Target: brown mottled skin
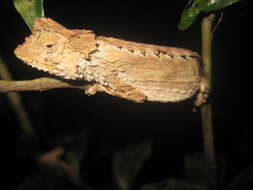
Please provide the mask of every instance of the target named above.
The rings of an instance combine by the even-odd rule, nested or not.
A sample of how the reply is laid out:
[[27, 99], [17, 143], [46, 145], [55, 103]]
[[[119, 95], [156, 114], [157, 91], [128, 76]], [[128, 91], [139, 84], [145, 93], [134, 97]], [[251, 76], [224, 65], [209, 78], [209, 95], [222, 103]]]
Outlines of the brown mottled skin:
[[206, 99], [208, 91], [208, 81], [200, 72], [199, 54], [186, 49], [145, 44], [126, 41], [114, 38], [100, 37], [87, 30], [69, 30], [49, 18], [39, 18], [35, 22], [31, 36], [27, 37], [24, 44], [18, 46], [15, 52], [16, 56], [33, 67], [50, 73], [65, 79], [84, 80], [91, 82], [94, 85], [85, 92], [88, 94], [94, 94], [98, 91], [103, 91], [110, 94], [138, 102], [148, 101], [171, 102], [181, 101], [191, 97], [198, 92], [195, 104], [198, 106], [202, 105]]

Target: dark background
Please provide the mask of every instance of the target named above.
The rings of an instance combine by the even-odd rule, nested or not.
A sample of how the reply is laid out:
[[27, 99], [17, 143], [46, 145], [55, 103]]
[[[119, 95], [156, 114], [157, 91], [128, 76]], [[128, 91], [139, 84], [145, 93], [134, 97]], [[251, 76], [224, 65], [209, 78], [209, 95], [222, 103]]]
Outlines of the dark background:
[[[56, 139], [63, 135], [79, 133], [84, 130], [88, 133], [87, 154], [82, 164], [85, 169], [85, 181], [94, 186], [104, 186], [111, 177], [111, 157], [114, 152], [129, 144], [146, 140], [152, 140], [154, 146], [152, 156], [146, 164], [142, 172], [142, 182], [158, 181], [167, 177], [183, 177], [183, 160], [185, 155], [203, 151], [203, 147], [200, 120], [200, 112], [191, 112], [194, 98], [182, 102], [165, 104], [148, 102], [139, 104], [101, 93], [88, 97], [82, 91], [74, 89], [56, 89], [42, 92], [21, 92], [22, 98], [35, 129], [40, 136], [40, 148], [48, 151]], [[110, 36], [133, 41], [152, 44], [181, 47], [201, 52], [200, 18], [204, 15], [199, 16], [195, 24], [185, 31], [178, 31], [177, 26], [182, 12], [188, 0], [169, 1], [166, 3], [158, 1], [148, 1], [137, 4], [137, 1], [62, 1], [44, 0], [45, 16], [51, 18], [65, 26], [72, 29], [86, 29], [93, 30], [97, 35]], [[214, 122], [218, 160], [225, 160], [227, 167], [227, 180], [233, 177], [240, 170], [252, 164], [251, 147], [252, 139], [249, 130], [251, 124], [244, 124], [241, 119], [241, 113], [247, 111], [241, 109], [240, 88], [240, 70], [242, 63], [242, 57], [246, 57], [246, 25], [242, 22], [249, 20], [249, 1], [244, 1], [225, 9], [223, 19], [215, 31], [213, 46], [213, 90], [211, 98], [214, 108]], [[21, 132], [19, 123], [8, 100], [4, 95], [0, 93], [0, 122], [2, 133], [4, 139], [3, 158], [8, 158], [2, 163], [8, 168], [4, 176], [12, 181], [11, 186], [21, 183], [27, 177], [33, 175], [37, 168], [36, 164], [30, 159], [24, 159], [20, 154], [26, 148], [19, 145]], [[27, 66], [16, 59], [12, 51], [31, 33], [14, 8], [11, 0], [0, 0], [1, 22], [0, 51], [15, 80], [25, 80], [49, 75]]]

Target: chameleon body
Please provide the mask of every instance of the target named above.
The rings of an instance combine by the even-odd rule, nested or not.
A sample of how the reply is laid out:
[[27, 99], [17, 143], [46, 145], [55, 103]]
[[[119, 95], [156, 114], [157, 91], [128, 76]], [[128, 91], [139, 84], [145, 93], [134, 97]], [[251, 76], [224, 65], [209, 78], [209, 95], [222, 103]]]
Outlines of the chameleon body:
[[15, 51], [16, 56], [32, 67], [45, 71], [65, 79], [80, 80], [85, 80], [90, 82], [94, 85], [85, 91], [88, 94], [94, 94], [99, 91], [103, 91], [107, 93], [138, 102], [148, 101], [171, 102], [181, 101], [191, 97], [197, 93], [197, 99], [195, 104], [198, 106], [204, 103], [208, 92], [208, 81], [200, 71], [200, 58], [198, 54], [192, 51], [186, 49], [145, 44], [126, 41], [114, 38], [102, 37], [97, 36], [89, 30], [72, 30], [68, 29], [48, 18], [38, 18], [35, 23], [31, 35], [27, 37], [24, 44], [18, 46]]

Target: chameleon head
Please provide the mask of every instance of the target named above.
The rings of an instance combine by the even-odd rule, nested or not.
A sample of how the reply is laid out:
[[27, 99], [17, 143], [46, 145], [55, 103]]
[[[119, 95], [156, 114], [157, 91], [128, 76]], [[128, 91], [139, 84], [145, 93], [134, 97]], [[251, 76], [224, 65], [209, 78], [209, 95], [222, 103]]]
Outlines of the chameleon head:
[[75, 79], [79, 78], [77, 71], [78, 66], [82, 60], [79, 52], [75, 52], [73, 47], [69, 45], [68, 40], [63, 34], [58, 32], [54, 30], [49, 27], [45, 27], [40, 21], [35, 22], [32, 35], [26, 38], [25, 43], [17, 47], [15, 51], [16, 56], [22, 60], [29, 65], [36, 68], [66, 79]]

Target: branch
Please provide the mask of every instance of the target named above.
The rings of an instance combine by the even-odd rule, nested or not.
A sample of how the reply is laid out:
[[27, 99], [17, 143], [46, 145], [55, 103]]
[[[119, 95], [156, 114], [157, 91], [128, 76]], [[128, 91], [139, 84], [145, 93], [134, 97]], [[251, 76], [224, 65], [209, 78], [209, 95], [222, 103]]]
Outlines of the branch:
[[[217, 184], [216, 181], [216, 168], [215, 151], [214, 138], [213, 131], [212, 112], [212, 108], [211, 104], [205, 104], [201, 109], [202, 126], [204, 143], [204, 149], [209, 169], [210, 181], [211, 189], [215, 189]], [[201, 27], [202, 31], [202, 55], [204, 66], [205, 75], [206, 75], [210, 82], [210, 87], [212, 87], [211, 72], [212, 71], [211, 66], [212, 40], [212, 29], [213, 23], [215, 19], [215, 14], [210, 14], [203, 18]]]
[[0, 93], [12, 92], [21, 91], [42, 91], [57, 88], [68, 88], [87, 89], [92, 85], [85, 83], [80, 84], [68, 82], [63, 80], [51, 78], [38, 78], [38, 79], [22, 81], [14, 81], [0, 80]]

